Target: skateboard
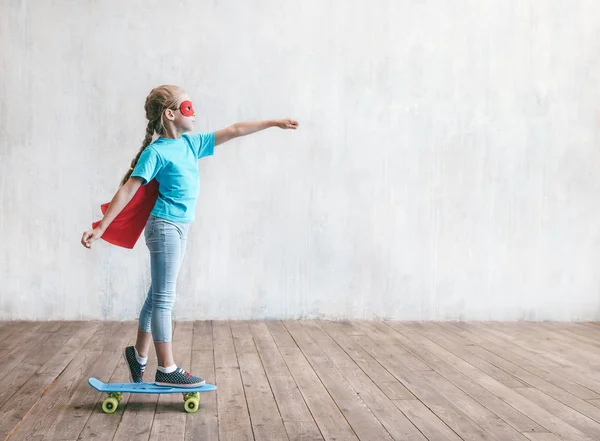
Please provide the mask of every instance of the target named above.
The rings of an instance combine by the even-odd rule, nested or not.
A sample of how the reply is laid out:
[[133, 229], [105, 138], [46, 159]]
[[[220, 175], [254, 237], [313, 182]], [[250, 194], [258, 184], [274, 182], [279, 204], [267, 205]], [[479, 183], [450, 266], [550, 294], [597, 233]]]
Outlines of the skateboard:
[[210, 384], [206, 384], [201, 386], [185, 388], [179, 387], [162, 386], [155, 383], [144, 382], [140, 383], [105, 383], [93, 377], [87, 381], [92, 387], [100, 392], [109, 394], [102, 405], [102, 410], [109, 415], [115, 412], [122, 397], [122, 393], [161, 394], [165, 394], [182, 393], [184, 401], [184, 408], [187, 413], [195, 413], [199, 407], [200, 392], [207, 392], [217, 390], [216, 386]]

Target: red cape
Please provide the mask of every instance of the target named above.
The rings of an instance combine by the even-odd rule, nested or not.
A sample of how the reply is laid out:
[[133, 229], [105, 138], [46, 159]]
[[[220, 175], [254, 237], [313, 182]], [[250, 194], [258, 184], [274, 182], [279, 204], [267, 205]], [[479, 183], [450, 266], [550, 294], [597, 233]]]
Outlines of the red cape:
[[[126, 248], [132, 249], [143, 231], [150, 214], [153, 209], [157, 199], [159, 186], [157, 181], [154, 179], [146, 185], [140, 187], [132, 199], [111, 223], [104, 233], [101, 238], [109, 243]], [[105, 214], [110, 204], [106, 203], [100, 206], [102, 213]], [[97, 221], [92, 224], [93, 229], [97, 227], [100, 221]]]

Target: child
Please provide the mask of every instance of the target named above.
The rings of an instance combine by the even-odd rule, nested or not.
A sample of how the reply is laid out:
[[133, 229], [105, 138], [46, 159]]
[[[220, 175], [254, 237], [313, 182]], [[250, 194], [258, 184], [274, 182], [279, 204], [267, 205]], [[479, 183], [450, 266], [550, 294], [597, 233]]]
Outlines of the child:
[[[142, 382], [143, 375], [151, 342], [154, 341], [158, 362], [155, 382], [160, 385], [179, 387], [194, 387], [204, 384], [204, 380], [190, 374], [176, 365], [172, 353], [172, 333], [171, 312], [175, 299], [177, 277], [185, 250], [188, 228], [194, 217], [199, 187], [198, 159], [213, 154], [215, 146], [240, 136], [251, 134], [275, 126], [284, 129], [297, 129], [298, 123], [293, 120], [242, 122], [212, 133], [186, 134], [194, 128], [195, 112], [189, 97], [181, 87], [164, 85], [153, 89], [146, 99], [145, 108], [148, 121], [145, 138], [141, 148], [123, 179], [120, 187], [97, 226], [83, 234], [81, 244], [88, 248], [103, 235], [111, 223], [128, 204], [139, 189], [154, 180], [158, 181], [158, 191], [153, 209], [145, 225], [145, 238], [151, 259], [151, 285], [140, 314], [136, 345], [125, 348], [124, 356], [130, 371], [131, 382]], [[155, 134], [160, 136], [152, 143]]]

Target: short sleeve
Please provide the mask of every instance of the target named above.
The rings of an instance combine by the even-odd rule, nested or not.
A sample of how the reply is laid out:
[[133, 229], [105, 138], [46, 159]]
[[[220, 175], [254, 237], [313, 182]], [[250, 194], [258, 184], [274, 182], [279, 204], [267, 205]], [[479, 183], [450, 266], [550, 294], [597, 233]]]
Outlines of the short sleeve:
[[189, 137], [190, 141], [193, 146], [196, 153], [198, 159], [206, 156], [210, 156], [214, 154], [215, 142], [215, 132], [208, 132], [206, 133], [202, 133], [191, 135]]
[[133, 177], [139, 177], [143, 179], [145, 185], [154, 179], [162, 167], [162, 161], [158, 154], [154, 148], [146, 148], [142, 153], [131, 175]]

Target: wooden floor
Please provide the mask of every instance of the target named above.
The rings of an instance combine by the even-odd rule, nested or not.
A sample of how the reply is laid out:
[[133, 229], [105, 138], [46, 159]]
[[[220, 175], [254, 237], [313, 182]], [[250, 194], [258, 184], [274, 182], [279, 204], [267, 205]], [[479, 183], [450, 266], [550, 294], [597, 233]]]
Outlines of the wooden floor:
[[[136, 323], [94, 322], [0, 323], [0, 439], [21, 440], [222, 440], [374, 440], [454, 441], [463, 440], [520, 440], [525, 441], [600, 440], [600, 324], [518, 323], [434, 323], [287, 321], [216, 322], [177, 322], [173, 340], [176, 363], [219, 387], [217, 391], [201, 394], [201, 408], [196, 414], [185, 414], [181, 395], [125, 395], [117, 411], [110, 416], [101, 412], [101, 403], [105, 397], [86, 384], [89, 376], [112, 382], [127, 382], [127, 371], [121, 353], [125, 346], [134, 342]], [[155, 355], [150, 356], [146, 381], [152, 381], [156, 366]]]

